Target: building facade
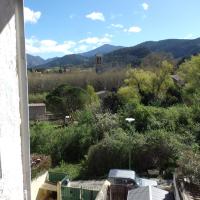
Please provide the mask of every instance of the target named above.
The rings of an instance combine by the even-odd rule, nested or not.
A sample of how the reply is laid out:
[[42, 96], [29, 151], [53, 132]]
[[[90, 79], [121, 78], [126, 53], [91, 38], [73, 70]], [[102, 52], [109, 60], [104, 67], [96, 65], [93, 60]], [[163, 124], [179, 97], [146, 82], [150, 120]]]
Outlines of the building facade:
[[30, 163], [29, 140], [28, 114], [27, 81], [26, 67], [25, 50], [24, 24], [23, 11], [23, 0], [0, 0], [0, 200], [17, 200], [30, 199]]

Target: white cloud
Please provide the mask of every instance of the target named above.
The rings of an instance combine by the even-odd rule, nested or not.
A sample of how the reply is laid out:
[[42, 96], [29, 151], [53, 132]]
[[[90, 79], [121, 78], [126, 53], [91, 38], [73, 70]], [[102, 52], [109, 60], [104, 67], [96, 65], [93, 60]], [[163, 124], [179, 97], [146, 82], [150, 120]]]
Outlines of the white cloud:
[[107, 33], [106, 32], [105, 37], [112, 38], [114, 36], [111, 34]]
[[141, 32], [143, 30], [141, 28], [136, 26], [133, 26], [127, 29], [124, 29], [124, 32], [137, 33]]
[[103, 13], [99, 12], [93, 12], [91, 13], [86, 15], [86, 18], [93, 20], [105, 21], [105, 17], [104, 17]]
[[121, 24], [111, 24], [112, 27], [116, 28], [120, 28], [121, 29], [125, 27]]
[[36, 11], [36, 12], [27, 7], [24, 7], [24, 17], [25, 23], [33, 23], [31, 24], [37, 23], [37, 22], [40, 18], [41, 17], [41, 13], [40, 11]]
[[90, 37], [80, 40], [79, 43], [94, 44], [99, 45], [97, 46], [101, 45], [106, 44], [111, 42], [110, 35], [108, 35], [110, 36], [106, 35], [102, 37]]
[[113, 36], [110, 34], [106, 33], [101, 37], [91, 37], [85, 38], [76, 42], [74, 41], [65, 41], [61, 43], [58, 43], [57, 41], [49, 39], [41, 40], [37, 39], [36, 37], [26, 38], [26, 52], [30, 54], [37, 55], [43, 54], [58, 53], [65, 54], [63, 55], [77, 53], [82, 53], [100, 46], [104, 44], [110, 43]]
[[77, 44], [73, 41], [64, 41], [64, 42], [59, 44], [59, 43], [53, 40], [39, 40], [34, 37], [30, 37], [32, 38], [26, 39], [26, 49], [27, 53], [34, 54], [52, 53], [56, 53], [71, 54], [72, 52], [72, 50], [71, 49]]
[[149, 9], [149, 5], [147, 3], [143, 3], [142, 6], [144, 10], [148, 10]]
[[79, 46], [73, 50], [77, 53], [82, 53], [87, 51], [89, 47], [88, 45], [81, 45]]

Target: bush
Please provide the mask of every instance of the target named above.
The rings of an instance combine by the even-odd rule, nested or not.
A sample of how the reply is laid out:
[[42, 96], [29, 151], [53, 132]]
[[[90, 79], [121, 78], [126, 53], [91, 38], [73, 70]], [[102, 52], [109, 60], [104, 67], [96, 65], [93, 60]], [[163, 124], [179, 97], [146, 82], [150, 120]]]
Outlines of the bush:
[[54, 124], [46, 123], [38, 123], [31, 127], [31, 152], [33, 153], [37, 153], [41, 154], [50, 155], [52, 159], [53, 166], [57, 165], [63, 160], [67, 162], [76, 162], [83, 158], [86, 153], [87, 153], [89, 146], [93, 144], [93, 142], [91, 134], [91, 129], [85, 125], [81, 126], [72, 125], [72, 126], [60, 128], [56, 127]]
[[80, 177], [80, 173], [82, 169], [82, 168], [81, 164], [74, 164], [66, 163], [62, 161], [59, 166], [55, 167], [56, 168], [51, 169], [52, 172], [65, 173], [69, 176], [70, 181], [78, 179]]
[[146, 171], [149, 169], [158, 169], [162, 171], [171, 167], [175, 168], [176, 166], [176, 162], [180, 154], [182, 148], [181, 144], [176, 136], [164, 130], [158, 130], [154, 131], [146, 132], [144, 136], [145, 140], [144, 144], [140, 146], [135, 151], [133, 154], [133, 159], [134, 167], [137, 171], [142, 172]]
[[196, 184], [200, 184], [200, 153], [198, 152], [194, 152], [194, 151], [190, 149], [188, 150], [183, 151], [179, 160], [179, 175], [183, 176], [181, 177], [185, 177], [189, 178], [192, 183]]
[[111, 92], [107, 94], [103, 99], [102, 105], [104, 110], [108, 110], [113, 113], [117, 113], [117, 112], [122, 105], [122, 101], [117, 93], [113, 92]]
[[110, 169], [114, 168], [118, 168], [122, 169], [124, 168], [128, 168], [128, 152], [125, 151], [125, 147], [123, 141], [111, 139], [110, 137], [107, 137], [99, 143], [95, 145], [90, 147], [86, 163], [87, 175], [91, 177], [102, 177], [107, 175]]
[[[48, 156], [36, 154], [32, 154], [31, 157], [32, 162], [36, 162], [35, 163], [31, 163], [31, 177], [32, 179], [37, 177], [39, 174], [43, 173], [48, 170], [49, 170], [49, 167], [50, 169], [52, 163], [51, 162], [51, 158]], [[40, 159], [39, 163], [37, 163], [37, 159]]]
[[49, 110], [55, 114], [60, 114], [63, 116], [69, 115], [73, 112], [80, 109], [83, 109], [88, 102], [90, 101], [89, 96], [86, 91], [80, 88], [68, 86], [69, 85], [61, 85], [47, 95], [46, 99], [47, 107]]
[[45, 102], [47, 93], [31, 93], [33, 94], [29, 94], [29, 103], [44, 103]]

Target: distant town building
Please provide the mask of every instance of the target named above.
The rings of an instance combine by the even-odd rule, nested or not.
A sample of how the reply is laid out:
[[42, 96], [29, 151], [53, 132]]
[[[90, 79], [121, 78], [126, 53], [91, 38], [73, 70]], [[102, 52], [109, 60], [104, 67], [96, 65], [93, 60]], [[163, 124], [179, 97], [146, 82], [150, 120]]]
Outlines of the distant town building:
[[96, 73], [102, 73], [103, 71], [103, 55], [101, 54], [96, 54], [95, 59]]

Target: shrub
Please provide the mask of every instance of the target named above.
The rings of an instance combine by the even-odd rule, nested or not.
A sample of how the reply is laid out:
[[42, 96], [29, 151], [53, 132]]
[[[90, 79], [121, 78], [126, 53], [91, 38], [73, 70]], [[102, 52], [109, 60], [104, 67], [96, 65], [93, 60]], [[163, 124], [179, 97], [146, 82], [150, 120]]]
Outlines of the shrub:
[[47, 93], [31, 93], [33, 94], [29, 94], [29, 103], [41, 103], [45, 102]]
[[69, 115], [73, 112], [80, 109], [83, 109], [86, 104], [89, 103], [89, 96], [86, 91], [80, 88], [68, 86], [69, 85], [61, 85], [47, 95], [46, 99], [47, 107], [49, 110], [56, 114], [60, 114], [63, 116]]
[[107, 94], [103, 99], [102, 105], [104, 110], [108, 110], [113, 113], [117, 113], [117, 112], [122, 105], [122, 101], [117, 93], [113, 92], [111, 92]]
[[189, 178], [192, 183], [196, 184], [200, 184], [200, 153], [198, 152], [194, 152], [194, 151], [190, 149], [188, 150], [183, 151], [179, 160], [179, 173], [182, 177], [186, 177]]

